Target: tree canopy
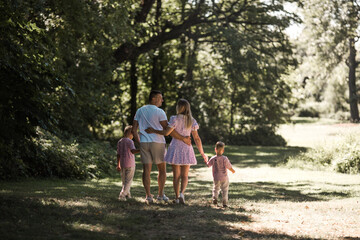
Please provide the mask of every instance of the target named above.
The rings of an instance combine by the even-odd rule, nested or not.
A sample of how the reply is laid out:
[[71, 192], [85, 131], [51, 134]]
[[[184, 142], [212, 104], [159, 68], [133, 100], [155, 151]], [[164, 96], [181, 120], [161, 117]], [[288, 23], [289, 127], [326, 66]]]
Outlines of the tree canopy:
[[341, 0], [331, 1], [315, 1], [303, 1], [303, 9], [304, 29], [301, 36], [297, 43], [300, 66], [293, 74], [294, 78], [300, 78], [298, 82], [303, 82], [303, 91], [299, 91], [303, 94], [303, 102], [308, 105], [305, 109], [313, 108], [320, 113], [328, 116], [337, 117], [344, 120], [350, 119], [355, 122], [359, 121], [357, 89], [358, 81], [356, 75], [359, 61], [356, 55], [358, 46], [356, 46], [360, 35], [359, 23], [360, 9], [360, 1], [345, 1]]
[[[174, 114], [176, 101], [180, 98], [186, 98], [191, 103], [193, 114], [200, 125], [199, 133], [205, 143], [212, 144], [220, 139], [230, 144], [256, 145], [284, 145], [284, 140], [275, 134], [276, 127], [290, 117], [291, 108], [300, 104], [292, 99], [296, 95], [295, 90], [306, 96], [306, 90], [316, 102], [324, 100], [326, 86], [331, 85], [326, 79], [336, 75], [339, 84], [331, 84], [338, 94], [330, 100], [341, 110], [347, 111], [345, 92], [353, 85], [340, 84], [341, 74], [348, 73], [348, 79], [357, 79], [354, 70], [357, 66], [355, 45], [357, 29], [358, 3], [353, 1], [300, 1], [305, 10], [304, 21], [305, 29], [297, 45], [296, 58], [293, 53], [294, 48], [285, 31], [292, 23], [301, 22], [300, 16], [285, 9], [285, 4], [299, 4], [297, 0], [163, 0], [121, 1], [109, 0], [93, 1], [89, 0], [73, 1], [35, 0], [29, 1], [1, 1], [1, 35], [0, 40], [1, 96], [0, 115], [2, 121], [0, 143], [3, 166], [16, 166], [19, 162], [32, 164], [42, 150], [36, 143], [43, 130], [64, 140], [85, 137], [99, 139], [120, 138], [124, 125], [131, 124], [137, 108], [147, 103], [147, 97], [152, 88], [161, 90], [165, 95], [164, 109], [168, 116]], [[290, 80], [299, 77], [309, 80], [304, 89], [293, 84]], [[351, 106], [357, 106], [356, 90], [350, 99]], [[348, 55], [355, 50], [355, 55]], [[346, 68], [344, 64], [354, 67]]]

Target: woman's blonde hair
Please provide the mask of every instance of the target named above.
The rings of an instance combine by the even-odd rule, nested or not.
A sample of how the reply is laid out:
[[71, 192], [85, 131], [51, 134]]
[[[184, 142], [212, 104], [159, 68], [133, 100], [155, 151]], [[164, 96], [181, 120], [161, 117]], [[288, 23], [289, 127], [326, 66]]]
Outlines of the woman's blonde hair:
[[190, 104], [186, 99], [179, 99], [177, 103], [176, 110], [177, 114], [183, 114], [185, 117], [185, 127], [190, 129], [193, 123], [193, 119], [191, 111]]

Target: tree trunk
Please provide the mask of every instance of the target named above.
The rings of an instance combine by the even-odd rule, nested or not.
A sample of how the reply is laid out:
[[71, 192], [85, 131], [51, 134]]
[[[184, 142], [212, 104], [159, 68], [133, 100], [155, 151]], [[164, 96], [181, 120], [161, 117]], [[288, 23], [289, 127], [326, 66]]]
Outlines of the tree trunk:
[[159, 90], [159, 82], [160, 78], [159, 69], [159, 57], [160, 56], [157, 55], [153, 56], [152, 63], [151, 82], [151, 89], [154, 90]]
[[133, 120], [137, 109], [137, 105], [136, 104], [137, 101], [136, 96], [137, 98], [138, 85], [136, 71], [136, 64], [137, 60], [138, 59], [135, 58], [131, 59], [130, 76], [130, 97], [131, 95], [130, 104], [130, 118], [128, 119], [128, 123], [132, 123]]
[[[181, 55], [179, 60], [181, 68], [186, 66], [186, 40], [184, 35], [181, 35], [180, 38], [180, 47], [179, 45]], [[185, 74], [181, 73], [180, 75], [179, 73], [178, 81], [180, 85], [177, 92], [178, 98], [184, 98], [183, 93], [182, 87], [185, 80]], [[182, 0], [181, 15], [181, 20], [183, 21], [185, 18], [185, 7], [186, 1]]]
[[233, 91], [231, 95], [231, 99], [230, 116], [230, 123], [229, 134], [231, 138], [234, 134], [235, 127], [234, 120], [235, 112], [236, 108], [235, 95], [237, 90], [236, 85], [235, 85], [233, 89]]
[[[162, 56], [162, 51], [160, 47], [158, 50], [159, 51], [158, 55], [156, 55], [154, 54], [152, 61], [152, 66], [151, 85], [151, 89], [162, 90], [164, 89], [160, 89], [160, 85], [162, 82], [162, 70], [160, 62], [159, 64], [159, 60], [161, 60]], [[158, 32], [160, 32], [160, 24], [161, 8], [161, 4], [162, 6], [161, 0], [157, 0], [156, 11], [155, 22], [155, 26]], [[156, 53], [156, 48], [155, 51]]]
[[354, 38], [350, 38], [349, 40], [349, 44], [350, 52], [348, 60], [349, 64], [349, 77], [348, 81], [349, 87], [349, 101], [350, 105], [351, 121], [355, 122], [359, 122], [358, 100], [357, 98], [356, 87], [356, 64], [357, 66], [356, 59], [356, 55], [355, 42]]

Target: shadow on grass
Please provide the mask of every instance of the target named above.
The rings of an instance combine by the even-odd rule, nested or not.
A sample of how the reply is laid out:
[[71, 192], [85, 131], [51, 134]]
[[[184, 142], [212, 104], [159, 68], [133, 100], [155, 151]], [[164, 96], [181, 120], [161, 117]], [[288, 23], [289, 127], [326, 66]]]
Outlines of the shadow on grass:
[[[119, 187], [112, 182], [97, 182], [35, 181], [31, 183], [16, 183], [14, 187], [2, 184], [0, 195], [0, 211], [2, 216], [0, 222], [0, 235], [7, 239], [178, 239], [182, 238], [191, 239], [257, 239], [261, 238], [272, 239], [300, 239], [291, 236], [272, 232], [259, 232], [245, 231], [241, 226], [252, 221], [245, 209], [235, 206], [225, 209], [213, 207], [205, 201], [195, 199], [201, 198], [201, 194], [193, 195], [194, 199], [190, 199], [189, 204], [184, 205], [155, 203], [148, 206], [136, 199], [123, 202], [117, 200]], [[190, 183], [196, 187], [189, 188], [189, 193], [194, 192], [209, 194], [208, 188], [202, 189], [198, 186], [206, 186], [212, 183], [199, 181]], [[133, 195], [143, 194], [143, 187], [136, 186], [132, 190]], [[236, 198], [236, 193], [230, 192], [230, 198]], [[12, 191], [15, 187], [16, 191]]]
[[[284, 163], [289, 156], [293, 156], [301, 152], [305, 152], [308, 148], [300, 147], [280, 147], [246, 146], [226, 146], [224, 155], [226, 155], [234, 166], [242, 168], [249, 167], [258, 167], [264, 165], [272, 167], [278, 166], [280, 164]], [[209, 156], [209, 157], [214, 155], [214, 149], [208, 146], [204, 146], [204, 150]], [[203, 161], [200, 155], [197, 155], [198, 163], [199, 164], [193, 167], [196, 168], [203, 166]]]
[[[283, 184], [275, 182], [237, 182], [235, 183], [230, 183], [229, 192], [229, 199], [257, 201], [287, 201], [294, 202], [317, 201], [325, 201], [331, 198], [341, 198], [350, 197], [351, 194], [337, 191], [318, 191], [314, 190], [310, 192], [304, 193], [303, 189], [310, 189], [312, 184], [301, 183], [303, 184], [291, 183]], [[190, 179], [189, 182], [193, 187], [187, 189], [187, 192], [192, 194], [211, 199], [212, 183], [211, 181], [201, 181]]]

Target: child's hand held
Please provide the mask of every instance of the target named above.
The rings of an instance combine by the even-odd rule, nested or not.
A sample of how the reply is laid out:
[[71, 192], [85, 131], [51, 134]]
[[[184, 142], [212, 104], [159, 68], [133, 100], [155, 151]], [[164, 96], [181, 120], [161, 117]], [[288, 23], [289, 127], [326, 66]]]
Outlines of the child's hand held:
[[205, 155], [205, 153], [203, 153], [201, 154], [203, 158], [205, 163], [207, 163], [208, 159], [208, 157], [209, 156]]

